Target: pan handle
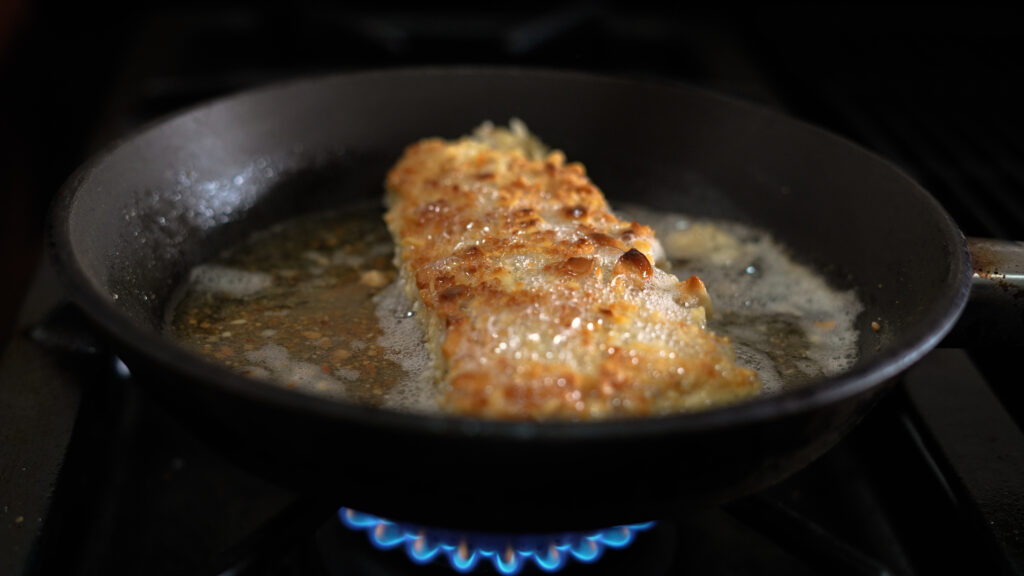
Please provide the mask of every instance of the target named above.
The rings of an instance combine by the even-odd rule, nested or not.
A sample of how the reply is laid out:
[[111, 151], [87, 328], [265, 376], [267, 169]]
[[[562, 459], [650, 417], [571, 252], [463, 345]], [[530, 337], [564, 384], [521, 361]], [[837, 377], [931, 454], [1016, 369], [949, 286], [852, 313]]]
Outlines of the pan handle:
[[1024, 242], [968, 237], [966, 241], [971, 255], [973, 272], [969, 301], [958, 323], [942, 343], [943, 346], [969, 347], [986, 346], [1024, 346]]

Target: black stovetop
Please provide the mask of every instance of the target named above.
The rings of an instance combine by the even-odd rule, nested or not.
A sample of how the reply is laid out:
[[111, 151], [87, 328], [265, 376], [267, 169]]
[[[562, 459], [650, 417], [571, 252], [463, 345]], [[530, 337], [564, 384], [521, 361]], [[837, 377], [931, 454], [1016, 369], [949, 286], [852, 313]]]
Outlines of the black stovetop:
[[[1007, 15], [918, 8], [857, 9], [765, 8], [742, 12], [666, 12], [635, 5], [566, 3], [495, 13], [444, 8], [327, 7], [167, 6], [104, 17], [78, 7], [36, 3], [0, 69], [15, 86], [29, 86], [10, 98], [25, 105], [25, 115], [4, 113], [31, 136], [24, 220], [35, 223], [59, 182], [89, 153], [147, 121], [209, 97], [298, 74], [439, 63], [539, 65], [690, 82], [777, 108], [851, 138], [897, 163], [933, 192], [967, 234], [1024, 239], [1024, 134], [1014, 79], [1024, 70], [1019, 43]], [[35, 278], [18, 308], [21, 320], [0, 362], [0, 574], [443, 574], [452, 571], [444, 561], [415, 566], [397, 550], [380, 552], [361, 534], [342, 527], [333, 508], [338, 504], [296, 495], [241, 470], [205, 445], [158, 405], [88, 335], [75, 311], [63, 304], [59, 283], [32, 246], [9, 265], [35, 267]], [[836, 574], [1024, 573], [1024, 438], [1020, 431], [1022, 395], [1004, 375], [1014, 362], [1014, 351], [977, 348], [937, 350], [908, 372], [848, 438], [805, 470], [763, 493], [714, 509], [661, 520], [626, 550], [610, 550], [598, 564], [573, 564], [562, 573], [708, 574], [737, 573]], [[5, 246], [23, 237], [6, 235]]]

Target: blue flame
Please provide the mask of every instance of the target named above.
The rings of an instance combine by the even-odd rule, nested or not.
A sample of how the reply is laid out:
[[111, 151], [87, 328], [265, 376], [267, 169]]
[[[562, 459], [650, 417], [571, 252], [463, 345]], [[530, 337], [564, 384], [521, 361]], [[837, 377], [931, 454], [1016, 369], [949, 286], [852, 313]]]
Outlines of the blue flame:
[[444, 556], [455, 570], [461, 573], [471, 572], [482, 560], [491, 563], [500, 574], [507, 576], [516, 575], [531, 562], [545, 572], [555, 572], [566, 566], [571, 559], [585, 563], [596, 562], [608, 548], [617, 549], [624, 548], [633, 542], [638, 532], [652, 528], [654, 522], [616, 526], [612, 528], [582, 533], [511, 535], [484, 533], [469, 533], [440, 529], [429, 529], [395, 522], [344, 507], [337, 512], [342, 523], [351, 529], [365, 531], [371, 543], [379, 549], [389, 550], [402, 546], [410, 559], [417, 564], [429, 563], [439, 556]]

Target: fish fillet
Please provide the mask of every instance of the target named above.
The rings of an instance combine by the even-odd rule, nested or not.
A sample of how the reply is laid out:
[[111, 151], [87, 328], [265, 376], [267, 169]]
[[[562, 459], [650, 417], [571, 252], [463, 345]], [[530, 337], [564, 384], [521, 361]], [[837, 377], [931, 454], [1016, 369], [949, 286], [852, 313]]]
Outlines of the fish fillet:
[[730, 343], [705, 328], [711, 300], [697, 277], [683, 281], [652, 265], [662, 253], [650, 227], [619, 220], [579, 163], [567, 163], [561, 151], [550, 152], [516, 120], [508, 129], [485, 124], [471, 135], [450, 142], [432, 137], [410, 145], [387, 176], [387, 225], [396, 245], [396, 263], [407, 294], [424, 329], [444, 410], [461, 415], [514, 420], [587, 419], [620, 416], [660, 414], [699, 409], [753, 395], [761, 386], [756, 372], [737, 365]]

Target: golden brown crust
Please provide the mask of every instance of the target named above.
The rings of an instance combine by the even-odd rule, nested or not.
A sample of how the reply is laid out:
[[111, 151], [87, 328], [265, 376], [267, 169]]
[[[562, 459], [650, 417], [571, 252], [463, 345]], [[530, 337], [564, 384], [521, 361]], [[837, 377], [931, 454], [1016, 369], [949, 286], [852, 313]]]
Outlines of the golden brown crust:
[[508, 419], [593, 418], [615, 415], [663, 413], [700, 408], [745, 397], [761, 388], [756, 372], [737, 366], [729, 342], [705, 330], [705, 306], [711, 304], [698, 278], [682, 282], [652, 265], [658, 247], [651, 228], [613, 216], [601, 191], [590, 182], [581, 163], [567, 163], [559, 151], [534, 161], [515, 149], [497, 149], [467, 137], [452, 142], [431, 138], [411, 145], [386, 178], [390, 207], [385, 219], [397, 245], [396, 262], [423, 323], [441, 387], [443, 408], [460, 414]]

